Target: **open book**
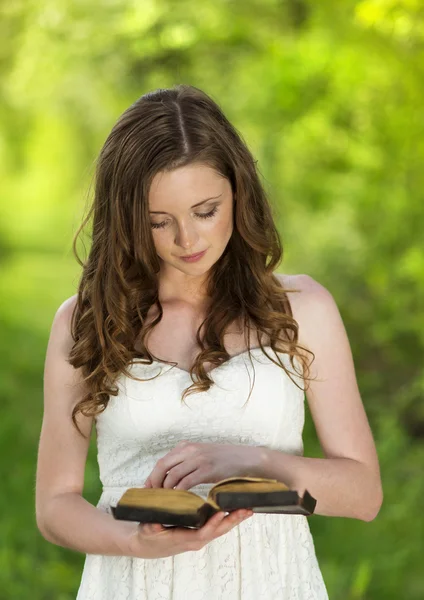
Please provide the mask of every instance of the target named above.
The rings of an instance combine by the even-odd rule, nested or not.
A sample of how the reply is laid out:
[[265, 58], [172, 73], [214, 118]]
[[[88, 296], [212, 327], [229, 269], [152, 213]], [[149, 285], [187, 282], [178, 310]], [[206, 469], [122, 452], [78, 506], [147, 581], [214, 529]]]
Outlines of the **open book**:
[[277, 480], [253, 477], [231, 477], [220, 481], [211, 488], [205, 501], [201, 496], [187, 490], [180, 490], [168, 488], [130, 488], [124, 492], [116, 506], [110, 506], [114, 518], [122, 520], [137, 521], [143, 523], [159, 523], [163, 525], [198, 528], [203, 526], [212, 515], [219, 511], [229, 512], [246, 507], [257, 513], [299, 514], [309, 516], [314, 512], [316, 501], [305, 489], [303, 497], [299, 496], [297, 492], [288, 488], [285, 484]]

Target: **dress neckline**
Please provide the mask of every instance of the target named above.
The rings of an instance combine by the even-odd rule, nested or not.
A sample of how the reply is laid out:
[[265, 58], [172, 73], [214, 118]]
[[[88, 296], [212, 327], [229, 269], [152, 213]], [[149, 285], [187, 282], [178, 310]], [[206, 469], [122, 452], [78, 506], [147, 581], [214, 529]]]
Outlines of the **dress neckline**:
[[[249, 348], [237, 354], [233, 355], [226, 361], [207, 371], [207, 374], [210, 374], [215, 371], [222, 368], [230, 366], [231, 363], [237, 359], [239, 359], [250, 352], [252, 353], [257, 350], [263, 350], [259, 345], [255, 347]], [[174, 369], [179, 371], [187, 375], [191, 375], [189, 371], [176, 365], [169, 364], [168, 362], [162, 361], [157, 359], [153, 359], [151, 363], [137, 363], [140, 364], [147, 365], [156, 363], [165, 365], [170, 367], [170, 369]], [[269, 344], [262, 347], [266, 350], [272, 350], [272, 348]]]

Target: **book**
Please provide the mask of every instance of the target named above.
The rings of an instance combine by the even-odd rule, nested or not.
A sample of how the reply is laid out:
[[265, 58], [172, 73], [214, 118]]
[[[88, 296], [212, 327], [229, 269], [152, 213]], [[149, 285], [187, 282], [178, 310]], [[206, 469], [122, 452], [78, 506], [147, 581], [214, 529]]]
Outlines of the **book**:
[[317, 502], [306, 489], [302, 498], [297, 491], [289, 489], [284, 483], [274, 479], [251, 477], [231, 477], [219, 481], [210, 489], [206, 499], [188, 490], [179, 490], [171, 488], [148, 488], [132, 487], [125, 491], [115, 506], [110, 506], [114, 519], [134, 521], [142, 523], [159, 523], [165, 526], [200, 528], [218, 511], [231, 512], [238, 509], [246, 508], [258, 513], [296, 514], [308, 516], [313, 514]]

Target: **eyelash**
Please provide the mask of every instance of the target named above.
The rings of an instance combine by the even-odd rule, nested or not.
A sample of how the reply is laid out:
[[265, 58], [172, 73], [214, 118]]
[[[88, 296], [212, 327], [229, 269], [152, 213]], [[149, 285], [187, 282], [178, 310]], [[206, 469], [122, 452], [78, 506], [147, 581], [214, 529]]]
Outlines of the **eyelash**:
[[[214, 207], [211, 211], [207, 213], [201, 214], [200, 213], [196, 214], [197, 217], [205, 219], [213, 217], [216, 213], [218, 209], [218, 207]], [[151, 227], [156, 229], [157, 228], [162, 228], [166, 226], [166, 221], [165, 221], [161, 223], [151, 223]]]

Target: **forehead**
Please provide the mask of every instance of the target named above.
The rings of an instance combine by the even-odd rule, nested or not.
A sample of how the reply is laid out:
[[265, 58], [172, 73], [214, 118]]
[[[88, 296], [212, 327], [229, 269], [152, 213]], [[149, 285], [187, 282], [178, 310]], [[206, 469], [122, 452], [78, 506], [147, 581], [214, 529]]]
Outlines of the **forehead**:
[[195, 164], [181, 167], [171, 171], [157, 173], [153, 179], [149, 192], [149, 205], [150, 209], [171, 207], [177, 203], [188, 206], [209, 196], [216, 196], [226, 190], [230, 185], [227, 179], [209, 166], [201, 164]]

